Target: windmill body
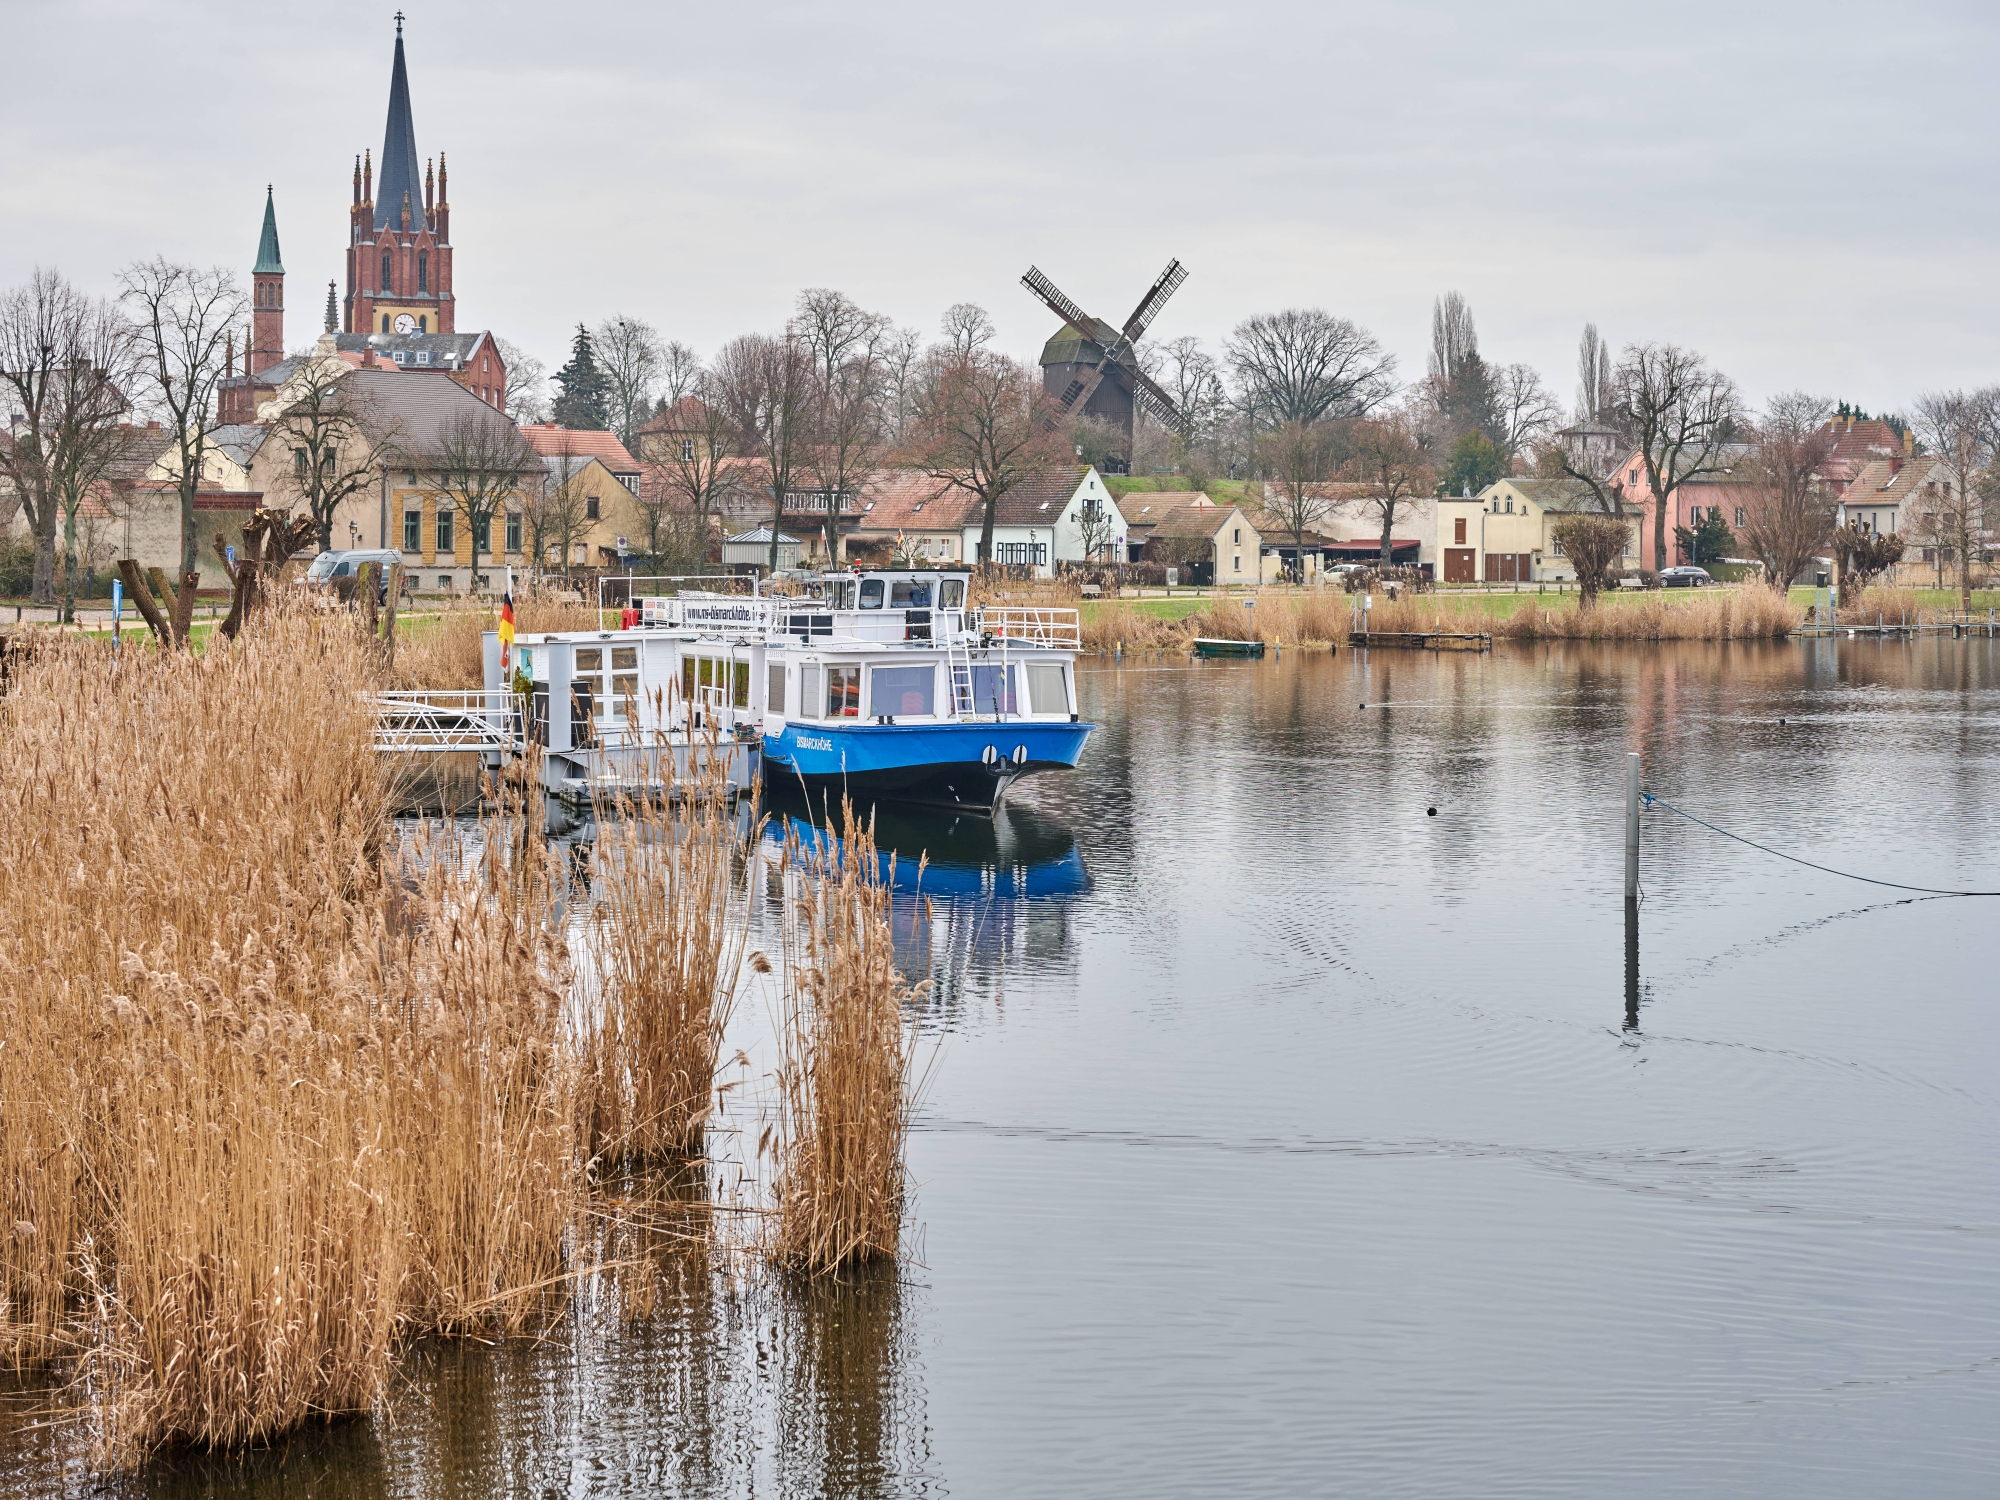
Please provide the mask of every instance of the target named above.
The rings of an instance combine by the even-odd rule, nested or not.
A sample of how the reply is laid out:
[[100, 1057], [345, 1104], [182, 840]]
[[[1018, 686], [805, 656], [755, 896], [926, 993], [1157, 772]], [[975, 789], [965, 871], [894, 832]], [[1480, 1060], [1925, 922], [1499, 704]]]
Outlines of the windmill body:
[[1126, 459], [1132, 452], [1135, 411], [1142, 407], [1160, 424], [1185, 434], [1190, 424], [1173, 399], [1141, 370], [1134, 346], [1167, 300], [1188, 275], [1177, 259], [1170, 262], [1121, 328], [1089, 315], [1034, 266], [1021, 280], [1064, 324], [1045, 346], [1041, 358], [1045, 389], [1065, 415], [1083, 415], [1104, 420], [1122, 434]]

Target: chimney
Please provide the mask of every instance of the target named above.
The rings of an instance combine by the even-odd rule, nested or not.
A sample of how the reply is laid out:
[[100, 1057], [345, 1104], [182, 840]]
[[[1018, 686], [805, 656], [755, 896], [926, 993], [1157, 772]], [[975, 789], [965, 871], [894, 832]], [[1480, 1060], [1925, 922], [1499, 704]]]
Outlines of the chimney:
[[1914, 452], [1914, 433], [1907, 428], [1903, 435], [1904, 453], [1906, 457], [1913, 456]]

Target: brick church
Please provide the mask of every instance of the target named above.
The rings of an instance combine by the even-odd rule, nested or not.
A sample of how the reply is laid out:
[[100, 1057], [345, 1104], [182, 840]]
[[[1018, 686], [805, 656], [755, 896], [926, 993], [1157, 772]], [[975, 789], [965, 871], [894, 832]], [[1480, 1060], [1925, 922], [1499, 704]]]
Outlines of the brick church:
[[[372, 152], [355, 159], [344, 299], [329, 282], [323, 327], [340, 356], [357, 365], [445, 373], [493, 407], [505, 407], [506, 365], [489, 332], [457, 333], [447, 176], [443, 154], [420, 170], [402, 28], [399, 12], [379, 181]], [[243, 375], [230, 374], [221, 384], [219, 402], [224, 422], [247, 423], [292, 372], [284, 344], [284, 276], [272, 193], [269, 188], [253, 281], [251, 329], [243, 350]]]

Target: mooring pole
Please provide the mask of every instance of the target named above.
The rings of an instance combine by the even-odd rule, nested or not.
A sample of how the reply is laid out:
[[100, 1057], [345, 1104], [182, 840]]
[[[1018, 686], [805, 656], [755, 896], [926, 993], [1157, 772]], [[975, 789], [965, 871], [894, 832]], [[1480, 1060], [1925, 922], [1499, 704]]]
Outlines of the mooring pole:
[[1640, 755], [1634, 751], [1627, 756], [1625, 867], [1625, 899], [1629, 902], [1637, 902], [1639, 882], [1640, 810]]

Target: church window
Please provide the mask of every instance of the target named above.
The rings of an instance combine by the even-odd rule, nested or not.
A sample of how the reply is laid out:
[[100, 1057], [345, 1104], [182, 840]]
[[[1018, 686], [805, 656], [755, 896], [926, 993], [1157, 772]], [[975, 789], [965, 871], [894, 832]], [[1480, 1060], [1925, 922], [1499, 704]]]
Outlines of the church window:
[[386, 313], [382, 315], [382, 326], [381, 331], [386, 334], [391, 331], [391, 323], [390, 316]]
[[428, 290], [428, 278], [427, 253], [420, 252], [417, 259], [417, 290], [421, 293]]
[[392, 289], [391, 267], [391, 255], [385, 251], [381, 259], [381, 284], [382, 290], [387, 291]]
[[[428, 332], [427, 323], [427, 316], [420, 316], [418, 320], [418, 330], [420, 334]], [[427, 363], [428, 356], [424, 356]]]

